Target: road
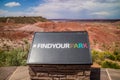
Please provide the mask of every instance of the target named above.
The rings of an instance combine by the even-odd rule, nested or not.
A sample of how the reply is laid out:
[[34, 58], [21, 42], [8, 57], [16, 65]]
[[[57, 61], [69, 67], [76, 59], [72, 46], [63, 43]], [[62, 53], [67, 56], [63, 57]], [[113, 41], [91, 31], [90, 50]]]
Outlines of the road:
[[[29, 69], [28, 71], [28, 66], [21, 66], [17, 67], [1, 67], [0, 70], [0, 80], [30, 80]], [[90, 77], [91, 79], [89, 80], [120, 80], [120, 69], [114, 69], [100, 68], [92, 68]]]

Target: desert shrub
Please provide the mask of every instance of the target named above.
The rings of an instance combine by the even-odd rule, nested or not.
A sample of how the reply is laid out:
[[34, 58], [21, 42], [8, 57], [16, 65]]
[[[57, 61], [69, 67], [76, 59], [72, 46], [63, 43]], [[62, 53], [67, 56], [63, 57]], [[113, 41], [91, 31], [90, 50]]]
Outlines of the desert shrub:
[[120, 51], [116, 49], [117, 50], [114, 50], [113, 54], [116, 55], [118, 55], [120, 52]]
[[[22, 24], [26, 24], [27, 23], [28, 24], [29, 23], [29, 24], [32, 24], [37, 22], [40, 21], [41, 22], [49, 21], [45, 18], [41, 16], [38, 16], [39, 17], [31, 16], [29, 17], [28, 16], [26, 17], [26, 16], [19, 16], [19, 17], [0, 17], [0, 22], [6, 22], [8, 20], [8, 22], [10, 22], [11, 23], [12, 22], [12, 23], [22, 23]], [[8, 20], [9, 19], [9, 20]]]
[[101, 61], [105, 60], [105, 56], [104, 52], [99, 52], [98, 56]]
[[6, 55], [4, 51], [2, 50], [0, 50], [0, 67], [5, 65], [6, 57]]
[[15, 66], [19, 65], [19, 61], [17, 59], [17, 54], [16, 50], [12, 50], [12, 51], [7, 52], [6, 57], [7, 55], [6, 60], [6, 66]]
[[117, 55], [116, 56], [117, 60], [120, 61], [120, 54], [119, 54]]
[[15, 49], [17, 50], [13, 50], [9, 52], [6, 59], [8, 60], [6, 61], [9, 67], [10, 66], [16, 66], [25, 65], [26, 56], [28, 56], [26, 54], [28, 53], [21, 51], [23, 50]]
[[111, 52], [107, 51], [101, 52], [93, 50], [92, 53], [92, 58], [93, 62], [95, 62], [99, 64], [100, 65], [102, 65], [102, 62], [107, 59], [109, 60], [113, 60], [114, 61], [118, 59], [116, 58], [120, 59], [120, 54], [117, 58], [116, 56], [117, 55], [115, 55]]
[[101, 63], [99, 62], [105, 60], [106, 57], [107, 59], [108, 53], [96, 51], [94, 50], [92, 50], [92, 58], [93, 62], [97, 62]]
[[92, 53], [92, 58], [93, 62], [95, 62], [100, 65], [102, 61], [101, 62], [101, 57], [103, 59], [101, 55], [99, 54], [102, 54], [98, 51], [93, 50]]
[[109, 68], [120, 69], [120, 65], [118, 63], [110, 61], [109, 61], [106, 60], [102, 62], [102, 67], [105, 68]]
[[99, 59], [95, 61], [97, 64], [101, 65], [102, 63], [103, 62]]
[[99, 52], [94, 50], [92, 50], [92, 59], [94, 63], [98, 58], [98, 56]]
[[0, 53], [0, 66], [15, 66], [26, 65], [26, 63], [27, 55], [28, 51], [23, 51], [22, 48], [18, 48], [13, 50], [7, 51], [1, 50]]
[[112, 60], [116, 60], [116, 56], [113, 54], [109, 54], [108, 59]]
[[2, 46], [0, 49], [0, 67], [3, 66], [15, 66], [26, 65], [27, 55], [29, 48], [30, 44], [29, 44], [28, 40], [24, 39], [23, 41], [25, 45], [21, 47], [17, 48], [13, 49], [15, 48], [10, 48], [10, 45], [9, 48], [7, 44], [5, 44], [4, 49]]
[[113, 52], [113, 53], [115, 56], [117, 61], [120, 61], [120, 49], [115, 49]]

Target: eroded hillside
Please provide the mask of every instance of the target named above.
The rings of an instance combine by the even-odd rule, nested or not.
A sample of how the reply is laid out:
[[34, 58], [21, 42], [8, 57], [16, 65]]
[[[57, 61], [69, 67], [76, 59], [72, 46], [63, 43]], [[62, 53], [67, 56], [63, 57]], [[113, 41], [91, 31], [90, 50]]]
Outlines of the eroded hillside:
[[[22, 41], [27, 40], [31, 43], [34, 31], [35, 32], [47, 32], [51, 31], [49, 32], [66, 31], [88, 31], [91, 47], [93, 49], [100, 51], [106, 50], [110, 50], [112, 51], [116, 46], [119, 47], [120, 41], [120, 22], [108, 23], [110, 22], [105, 23], [99, 22], [36, 22], [38, 23], [30, 24], [26, 24], [21, 26], [16, 24], [15, 26], [13, 23], [13, 26], [9, 26], [9, 24], [7, 24], [4, 26], [1, 25], [0, 30], [1, 30], [0, 35], [0, 42], [1, 42], [0, 46], [2, 47], [6, 44], [7, 45], [17, 47], [17, 46], [24, 45]], [[15, 45], [13, 44], [16, 44], [16, 46]]]

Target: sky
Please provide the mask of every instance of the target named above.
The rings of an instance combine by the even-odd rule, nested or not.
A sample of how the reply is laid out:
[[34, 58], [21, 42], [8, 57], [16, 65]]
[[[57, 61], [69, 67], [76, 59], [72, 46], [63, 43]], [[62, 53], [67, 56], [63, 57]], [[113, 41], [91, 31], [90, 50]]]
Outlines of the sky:
[[0, 0], [0, 17], [13, 16], [42, 16], [48, 19], [120, 19], [120, 0]]

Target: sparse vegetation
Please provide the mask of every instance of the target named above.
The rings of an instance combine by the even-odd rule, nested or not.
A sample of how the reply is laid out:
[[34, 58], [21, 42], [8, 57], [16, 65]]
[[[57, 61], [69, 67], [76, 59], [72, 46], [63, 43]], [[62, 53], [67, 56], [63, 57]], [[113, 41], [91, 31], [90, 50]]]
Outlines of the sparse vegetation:
[[102, 66], [100, 67], [107, 68], [111, 68], [120, 69], [120, 64], [119, 63], [120, 59], [120, 55], [119, 50], [112, 52], [107, 51], [101, 52], [93, 50], [92, 52], [92, 56], [93, 62], [97, 63], [98, 64]]
[[26, 39], [25, 41], [24, 39], [25, 46], [23, 47], [21, 47], [13, 49], [5, 50], [1, 48], [0, 51], [0, 67], [3, 66], [15, 66], [26, 65], [27, 56], [29, 48], [29, 44]]
[[102, 67], [105, 68], [109, 68], [120, 69], [120, 65], [116, 62], [113, 62], [111, 61], [106, 60], [102, 62]]
[[22, 16], [18, 17], [0, 17], [0, 22], [7, 23], [15, 23], [28, 24], [32, 24], [38, 22], [38, 21], [43, 22], [47, 21], [47, 19], [40, 16], [38, 17], [30, 16], [32, 17], [25, 17], [27, 16], [21, 17]]
[[28, 52], [26, 51], [22, 51], [22, 49], [20, 48], [18, 48], [13, 50], [7, 51], [5, 51], [1, 50], [0, 53], [0, 66], [15, 66], [26, 65], [26, 61], [27, 55]]

